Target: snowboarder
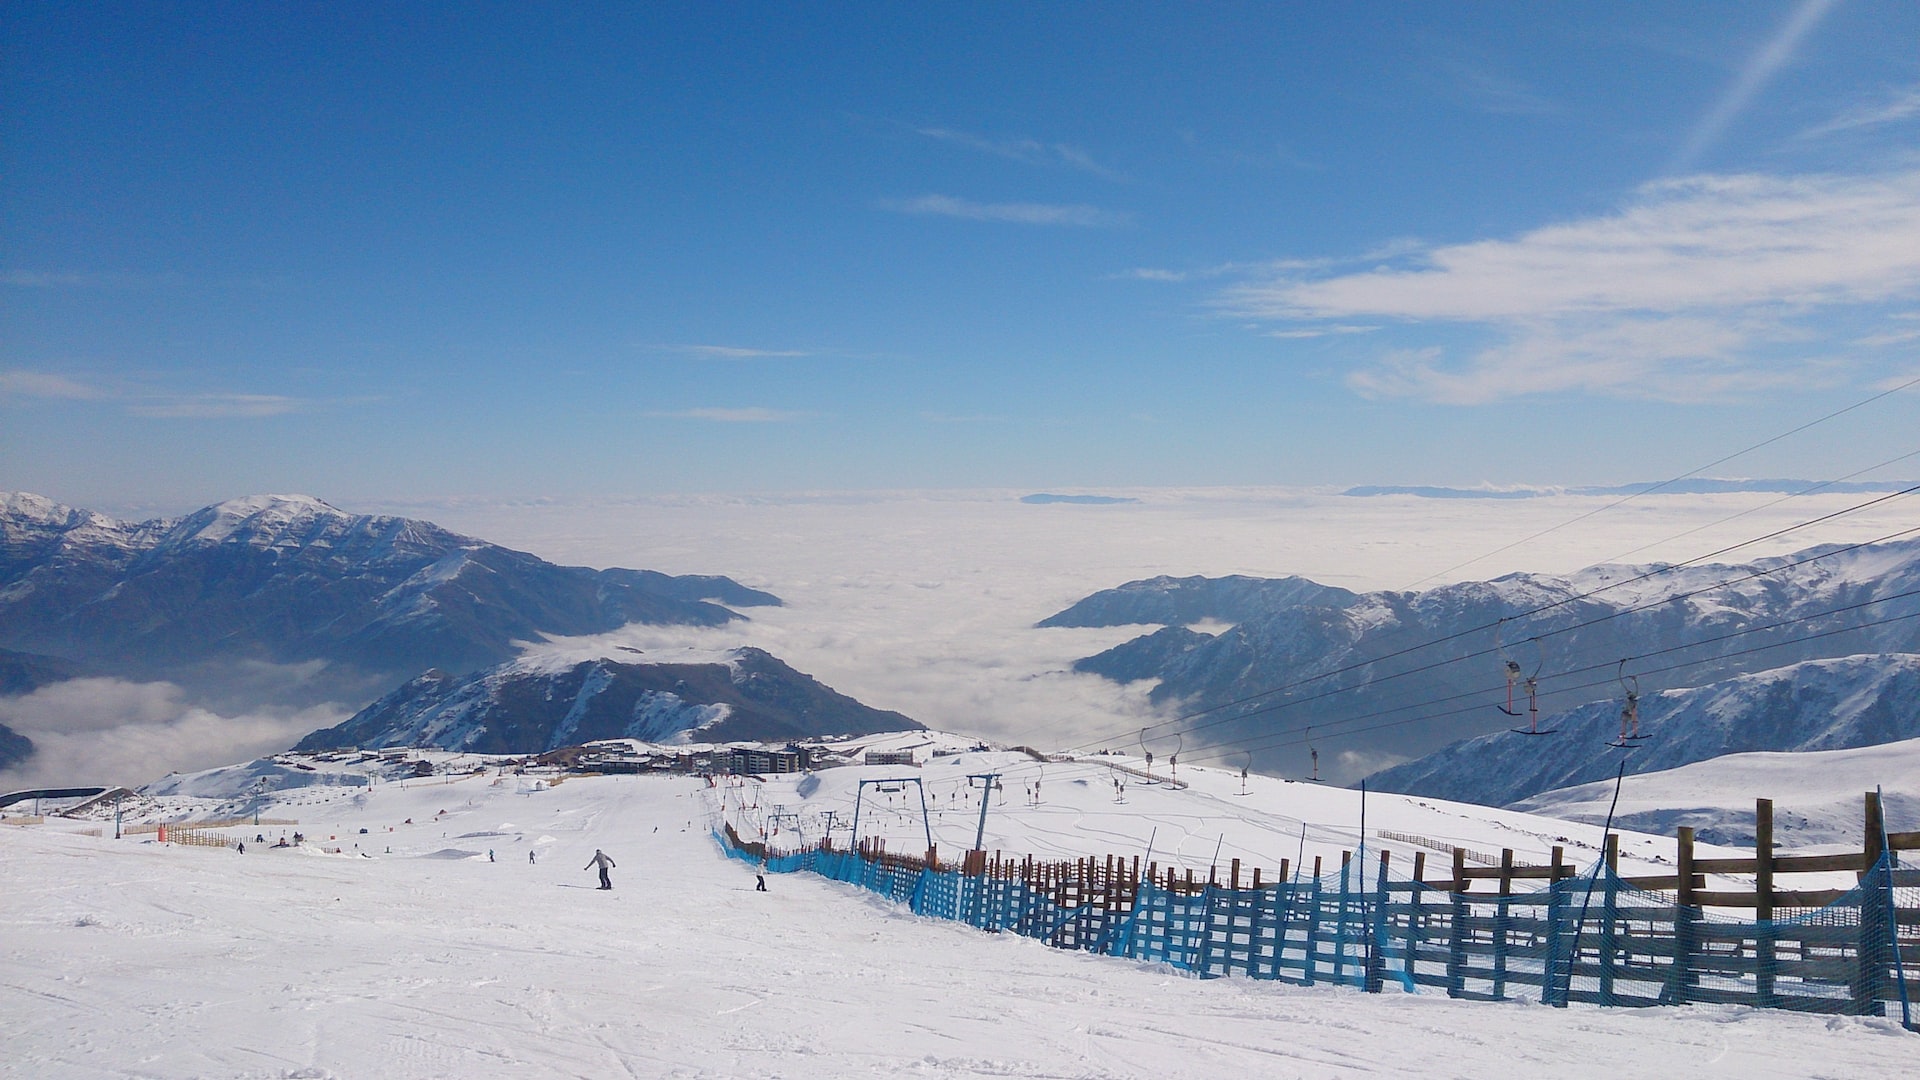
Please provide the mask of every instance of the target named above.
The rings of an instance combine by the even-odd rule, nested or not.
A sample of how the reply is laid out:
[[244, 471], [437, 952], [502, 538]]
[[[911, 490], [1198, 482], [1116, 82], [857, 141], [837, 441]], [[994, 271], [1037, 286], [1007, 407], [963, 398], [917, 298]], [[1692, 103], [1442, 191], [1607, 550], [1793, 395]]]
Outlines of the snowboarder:
[[600, 881], [599, 890], [611, 890], [612, 888], [608, 871], [617, 865], [602, 851], [597, 848], [595, 854], [584, 869], [590, 869], [598, 867]]

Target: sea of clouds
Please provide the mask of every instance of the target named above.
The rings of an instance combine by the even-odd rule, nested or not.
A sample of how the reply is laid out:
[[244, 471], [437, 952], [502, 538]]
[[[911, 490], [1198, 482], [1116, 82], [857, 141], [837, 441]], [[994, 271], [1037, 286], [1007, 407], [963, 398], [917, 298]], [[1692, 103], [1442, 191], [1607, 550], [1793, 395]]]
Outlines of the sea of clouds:
[[[678, 653], [757, 645], [845, 694], [943, 729], [1046, 748], [1093, 744], [1133, 746], [1140, 727], [1169, 715], [1147, 705], [1148, 683], [1120, 686], [1069, 670], [1073, 662], [1152, 628], [1036, 629], [1033, 624], [1095, 591], [1155, 575], [1300, 575], [1356, 590], [1422, 587], [1519, 571], [1562, 572], [1621, 558], [1637, 563], [1688, 559], [1865, 501], [1869, 496], [1744, 493], [1639, 497], [1558, 495], [1516, 500], [1437, 499], [1272, 489], [1103, 490], [1135, 501], [1104, 504], [1022, 502], [1031, 491], [903, 492], [738, 496], [584, 497], [336, 503], [349, 511], [414, 516], [561, 563], [725, 575], [783, 597], [785, 607], [742, 609], [750, 620], [721, 628], [630, 627], [595, 639], [530, 644], [532, 651], [635, 648], [663, 661]], [[40, 750], [28, 767], [0, 776], [0, 787], [47, 783], [134, 783], [283, 749], [311, 730], [339, 723], [366, 701], [247, 708], [232, 699], [209, 703], [169, 684], [86, 678], [0, 703], [0, 720], [34, 739]], [[1715, 561], [1741, 562], [1828, 542], [1861, 542], [1910, 526], [1903, 499], [1741, 549]], [[1348, 773], [1392, 763], [1384, 758], [1344, 761], [1335, 745], [1328, 760]]]

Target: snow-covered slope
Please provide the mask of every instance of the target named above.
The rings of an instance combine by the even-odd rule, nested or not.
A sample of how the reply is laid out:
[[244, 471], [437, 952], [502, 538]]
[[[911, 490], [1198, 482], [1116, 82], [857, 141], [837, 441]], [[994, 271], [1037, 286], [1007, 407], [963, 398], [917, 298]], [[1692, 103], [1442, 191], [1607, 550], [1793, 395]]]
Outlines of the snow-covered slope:
[[[1886, 817], [1892, 822], [1920, 822], [1920, 739], [1843, 750], [1731, 754], [1678, 768], [1630, 776], [1621, 781], [1616, 823], [1625, 828], [1667, 835], [1679, 825], [1690, 825], [1707, 842], [1751, 846], [1754, 842], [1755, 797], [1775, 800], [1775, 846], [1790, 850], [1830, 845], [1859, 851], [1863, 834], [1863, 793], [1881, 788]], [[1514, 810], [1574, 821], [1604, 823], [1616, 785], [1603, 781], [1545, 792], [1513, 804]]]
[[[226, 829], [249, 840], [247, 852], [159, 844], [76, 834], [60, 824], [0, 830], [0, 872], [9, 900], [0, 914], [0, 984], [20, 989], [7, 1002], [5, 1073], [25, 1077], [624, 1077], [1067, 1077], [1114, 1078], [1522, 1076], [1770, 1080], [1894, 1076], [1909, 1072], [1917, 1042], [1886, 1019], [1807, 1016], [1711, 1006], [1649, 1010], [1550, 1009], [1228, 979], [1201, 981], [1148, 965], [1047, 949], [1035, 941], [912, 916], [855, 888], [804, 875], [775, 878], [757, 894], [750, 867], [720, 858], [706, 832], [711, 793], [695, 778], [572, 777], [557, 785], [488, 770], [476, 774], [287, 790], [262, 814], [300, 822]], [[1008, 773], [1011, 802], [990, 845], [1037, 840], [1098, 850], [1178, 835], [1183, 859], [1209, 855], [1213, 831], [1264, 818], [1347, 818], [1357, 793], [1272, 781], [1242, 799], [1236, 776], [1199, 777], [1193, 792], [1125, 793], [1139, 820], [1115, 812], [1098, 763], [1046, 771], [1040, 808], [1019, 811], [1020, 777]], [[1466, 835], [1490, 840], [1506, 833], [1477, 808], [1442, 808]], [[985, 758], [947, 765], [945, 757], [920, 769], [938, 789], [947, 773], [1018, 763]], [[613, 891], [597, 892], [584, 866], [597, 848], [614, 858]], [[261, 846], [297, 829], [312, 842], [297, 849]], [[778, 791], [728, 793], [768, 808]]]
[[1644, 695], [1640, 702], [1640, 730], [1648, 737], [1632, 752], [1607, 747], [1619, 736], [1622, 705], [1618, 700], [1591, 704], [1543, 720], [1541, 727], [1555, 731], [1551, 737], [1529, 738], [1506, 732], [1474, 738], [1371, 776], [1371, 785], [1387, 790], [1504, 805], [1548, 790], [1612, 777], [1624, 755], [1629, 774], [1659, 771], [1732, 753], [1840, 749], [1920, 737], [1920, 655], [1891, 654], [1813, 661], [1696, 688]]

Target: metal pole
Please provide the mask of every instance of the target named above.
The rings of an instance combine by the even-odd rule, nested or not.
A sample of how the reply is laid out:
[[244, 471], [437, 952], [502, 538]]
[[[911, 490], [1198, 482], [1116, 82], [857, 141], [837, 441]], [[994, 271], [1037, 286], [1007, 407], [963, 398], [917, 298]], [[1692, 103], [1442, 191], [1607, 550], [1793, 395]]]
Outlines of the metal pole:
[[976, 834], [976, 840], [972, 850], [983, 850], [984, 828], [994, 780], [998, 778], [998, 773], [991, 774], [970, 774], [968, 780], [979, 779], [983, 780], [983, 794]]
[[919, 793], [923, 817], [923, 827], [925, 831], [928, 851], [935, 847], [930, 828], [930, 820], [924, 784], [919, 778], [913, 778]]
[[[1616, 775], [1616, 784], [1603, 832], [1601, 845], [1603, 854], [1589, 880], [1574, 928], [1573, 939], [1568, 956], [1568, 991], [1565, 995], [1555, 991], [1555, 1001], [1550, 1003], [1556, 1007], [1565, 1007], [1569, 1004], [1573, 968], [1577, 965], [1581, 936], [1584, 931], [1584, 922], [1588, 913], [1594, 883], [1603, 868], [1612, 869], [1606, 865], [1605, 854], [1623, 781], [1626, 761], [1622, 760]], [[1553, 973], [1547, 972], [1547, 982], [1552, 983]]]
[[858, 828], [865, 785], [870, 781], [864, 780], [857, 781], [856, 804], [852, 828], [852, 834], [851, 843], [854, 851], [858, 852], [860, 844], [860, 837]]

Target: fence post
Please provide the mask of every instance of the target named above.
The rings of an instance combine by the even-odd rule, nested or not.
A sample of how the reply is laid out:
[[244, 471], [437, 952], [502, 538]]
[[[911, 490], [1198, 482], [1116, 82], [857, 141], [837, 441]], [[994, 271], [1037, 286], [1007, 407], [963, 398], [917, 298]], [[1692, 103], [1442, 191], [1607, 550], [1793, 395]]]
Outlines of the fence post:
[[1511, 886], [1514, 866], [1514, 854], [1512, 849], [1503, 849], [1500, 870], [1493, 931], [1493, 996], [1495, 1000], [1505, 1000], [1506, 978], [1507, 973]]
[[1602, 867], [1597, 871], [1606, 875], [1603, 897], [1602, 924], [1600, 943], [1599, 1003], [1603, 1008], [1614, 1005], [1614, 990], [1615, 972], [1618, 956], [1617, 926], [1618, 910], [1618, 835], [1610, 833], [1606, 836]]
[[1464, 875], [1464, 849], [1456, 847], [1453, 852], [1453, 875], [1451, 901], [1451, 936], [1447, 969], [1447, 992], [1450, 997], [1461, 997], [1464, 992], [1464, 973], [1466, 965], [1466, 937], [1467, 907], [1465, 894], [1469, 884]]
[[1303, 970], [1303, 985], [1313, 985], [1316, 980], [1317, 954], [1322, 918], [1321, 907], [1324, 895], [1320, 883], [1322, 868], [1321, 856], [1316, 855], [1314, 859], [1313, 877], [1309, 884], [1306, 908], [1308, 919]]
[[1683, 1004], [1688, 998], [1686, 990], [1690, 980], [1695, 943], [1695, 924], [1701, 914], [1694, 904], [1693, 869], [1694, 827], [1678, 826], [1676, 836], [1676, 865], [1678, 873], [1678, 885], [1674, 915], [1673, 957], [1667, 984], [1660, 996], [1660, 1004]]
[[1877, 863], [1883, 853], [1884, 820], [1879, 791], [1864, 792], [1864, 851], [1866, 866], [1859, 876], [1863, 881]]
[[1383, 985], [1385, 961], [1384, 953], [1389, 922], [1387, 907], [1389, 899], [1388, 882], [1390, 851], [1381, 850], [1376, 884], [1375, 907], [1369, 933], [1370, 942], [1367, 955], [1367, 965], [1363, 981], [1363, 989], [1369, 993], [1380, 993]]
[[1755, 811], [1756, 981], [1756, 1008], [1774, 1008], [1776, 934], [1773, 924], [1774, 904], [1773, 804], [1771, 799], [1757, 798]]
[[[1882, 963], [1883, 950], [1889, 945], [1898, 948], [1897, 931], [1890, 908], [1891, 892], [1879, 886], [1885, 821], [1878, 791], [1864, 793], [1864, 860], [1867, 866], [1860, 873], [1859, 939], [1856, 945], [1857, 963], [1851, 987], [1854, 1011], [1861, 1014], [1884, 1015], [1882, 991], [1887, 981], [1882, 974], [1891, 962]], [[1883, 907], [1883, 898], [1889, 906]]]
[[1335, 942], [1333, 979], [1336, 984], [1343, 983], [1347, 958], [1348, 930], [1351, 895], [1350, 875], [1352, 860], [1352, 852], [1343, 850], [1340, 878], [1338, 917]]
[[[1579, 927], [1574, 927], [1571, 945], [1565, 940], [1566, 932], [1562, 925], [1568, 898], [1561, 882], [1564, 851], [1563, 846], [1555, 845], [1552, 849], [1547, 908], [1547, 954], [1545, 960], [1542, 993], [1542, 1002], [1558, 1007], [1567, 1007], [1567, 990], [1571, 983], [1573, 960], [1577, 959]], [[1567, 976], [1566, 984], [1555, 983], [1564, 959]]]

